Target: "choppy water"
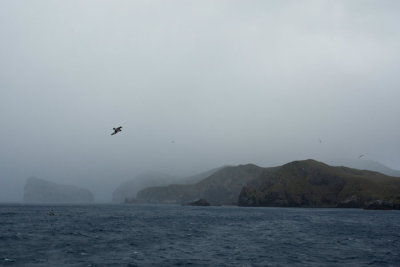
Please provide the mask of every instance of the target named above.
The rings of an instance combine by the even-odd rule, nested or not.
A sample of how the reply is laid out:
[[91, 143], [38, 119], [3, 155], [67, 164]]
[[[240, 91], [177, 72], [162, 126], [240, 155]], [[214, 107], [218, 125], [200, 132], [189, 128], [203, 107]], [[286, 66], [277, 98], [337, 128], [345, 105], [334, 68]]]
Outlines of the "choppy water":
[[[400, 266], [400, 211], [371, 211], [352, 209], [251, 208], [229, 207], [208, 207], [132, 205], [52, 205], [4, 205], [0, 206], [0, 265], [31, 266], [227, 266]], [[55, 212], [55, 216], [47, 215], [50, 210]]]

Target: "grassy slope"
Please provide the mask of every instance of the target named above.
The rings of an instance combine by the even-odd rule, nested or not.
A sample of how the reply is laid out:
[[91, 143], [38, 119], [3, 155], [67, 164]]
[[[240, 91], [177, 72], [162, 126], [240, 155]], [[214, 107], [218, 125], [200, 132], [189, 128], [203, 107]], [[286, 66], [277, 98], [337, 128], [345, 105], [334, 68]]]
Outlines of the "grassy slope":
[[296, 161], [284, 165], [272, 172], [265, 173], [258, 178], [243, 189], [239, 197], [239, 205], [262, 206], [303, 206], [326, 207], [334, 207], [341, 203], [352, 201], [357, 206], [361, 206], [367, 201], [378, 199], [388, 199], [392, 200], [400, 196], [400, 179], [395, 177], [390, 177], [376, 172], [359, 170], [343, 167], [334, 167], [312, 160]]

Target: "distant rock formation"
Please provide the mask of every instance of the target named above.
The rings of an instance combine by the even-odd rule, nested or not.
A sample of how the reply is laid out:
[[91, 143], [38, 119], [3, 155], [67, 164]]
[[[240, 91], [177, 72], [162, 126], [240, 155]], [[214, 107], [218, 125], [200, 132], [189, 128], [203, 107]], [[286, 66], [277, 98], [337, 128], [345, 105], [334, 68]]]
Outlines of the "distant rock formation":
[[55, 183], [34, 177], [31, 177], [27, 179], [24, 189], [24, 194], [23, 198], [24, 202], [43, 203], [91, 203], [94, 201], [94, 197], [92, 193], [88, 190], [80, 188], [70, 185], [64, 185]]
[[370, 202], [379, 200], [386, 201], [383, 203], [393, 203], [394, 208], [398, 207], [396, 203], [400, 203], [400, 178], [387, 176], [373, 171], [360, 170], [344, 167], [333, 167], [314, 160], [293, 161], [280, 167], [264, 168], [249, 164], [223, 168], [197, 183], [184, 185], [172, 185], [146, 188], [137, 192], [137, 200], [141, 202], [154, 203], [171, 203], [184, 204], [194, 199], [206, 199], [212, 205], [270, 206], [281, 207], [330, 207], [353, 208], [363, 208], [368, 206]]
[[196, 206], [210, 206], [210, 203], [204, 199], [198, 199], [198, 200], [191, 202], [190, 202], [185, 205]]
[[253, 179], [257, 178], [264, 169], [252, 164], [245, 165], [226, 167], [218, 170], [199, 182], [192, 184], [175, 184], [162, 187], [152, 187], [143, 189], [137, 193], [137, 199], [142, 202], [153, 203], [169, 203], [184, 204], [195, 199], [206, 199], [212, 205], [237, 205], [238, 196], [243, 186]]
[[400, 177], [400, 170], [395, 170], [388, 167], [383, 164], [376, 161], [365, 159], [332, 159], [326, 162], [332, 166], [344, 166], [357, 169], [364, 170], [368, 170], [378, 172], [389, 176]]
[[364, 209], [373, 210], [392, 210], [397, 209], [395, 210], [400, 210], [400, 197], [393, 201], [378, 200], [372, 201], [366, 204], [364, 208]]
[[163, 173], [157, 172], [148, 172], [141, 174], [137, 176], [133, 179], [125, 182], [119, 185], [114, 191], [112, 197], [112, 203], [138, 203], [143, 202], [136, 198], [137, 192], [145, 188], [149, 187], [162, 186], [166, 186], [170, 184], [186, 184], [195, 183], [200, 181], [214, 173], [221, 168], [216, 168], [211, 170], [195, 175], [183, 178]]

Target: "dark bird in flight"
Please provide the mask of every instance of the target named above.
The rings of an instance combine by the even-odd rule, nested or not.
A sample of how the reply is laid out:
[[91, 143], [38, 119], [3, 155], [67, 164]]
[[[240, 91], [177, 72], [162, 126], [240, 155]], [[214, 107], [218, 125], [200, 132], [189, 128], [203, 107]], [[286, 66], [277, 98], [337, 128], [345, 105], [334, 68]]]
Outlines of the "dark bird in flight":
[[110, 135], [114, 135], [121, 131], [122, 131], [122, 126], [115, 128], [113, 128], [114, 132]]
[[360, 159], [366, 155], [363, 154], [358, 157]]

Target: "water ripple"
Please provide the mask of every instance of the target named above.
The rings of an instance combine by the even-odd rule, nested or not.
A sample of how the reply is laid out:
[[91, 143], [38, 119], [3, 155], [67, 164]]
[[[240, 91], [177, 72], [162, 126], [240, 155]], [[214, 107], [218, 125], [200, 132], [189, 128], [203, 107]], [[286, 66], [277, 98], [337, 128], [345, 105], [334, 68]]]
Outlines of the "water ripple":
[[[21, 266], [161, 266], [323, 266], [399, 266], [400, 258], [400, 213], [396, 211], [381, 212], [352, 209], [305, 209], [271, 208], [210, 207], [132, 205], [60, 205], [56, 206], [44, 205], [0, 205], [0, 265]], [[55, 212], [56, 216], [47, 216], [50, 210]]]

